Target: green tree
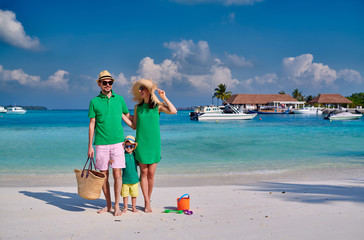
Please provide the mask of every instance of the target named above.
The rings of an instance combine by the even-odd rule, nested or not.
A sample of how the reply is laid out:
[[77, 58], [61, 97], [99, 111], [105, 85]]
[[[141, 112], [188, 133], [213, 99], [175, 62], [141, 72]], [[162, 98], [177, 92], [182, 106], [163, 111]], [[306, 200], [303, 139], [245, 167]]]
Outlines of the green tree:
[[350, 96], [346, 97], [354, 103], [349, 105], [351, 106], [349, 107], [363, 106], [364, 108], [364, 92], [359, 92], [361, 93], [355, 93]]
[[282, 90], [278, 93], [283, 95], [286, 94], [284, 90]]
[[300, 91], [297, 89], [295, 89], [292, 93], [292, 97], [299, 101], [304, 101], [304, 97], [302, 93], [302, 91]]
[[222, 103], [226, 100], [231, 97], [232, 93], [230, 91], [226, 91], [227, 89], [227, 85], [223, 84], [219, 84], [217, 88], [215, 88], [215, 92], [213, 96], [213, 98], [216, 97], [217, 99], [221, 99]]
[[314, 96], [310, 95], [305, 98], [306, 103], [310, 103], [308, 102], [310, 101], [314, 98], [316, 97]]

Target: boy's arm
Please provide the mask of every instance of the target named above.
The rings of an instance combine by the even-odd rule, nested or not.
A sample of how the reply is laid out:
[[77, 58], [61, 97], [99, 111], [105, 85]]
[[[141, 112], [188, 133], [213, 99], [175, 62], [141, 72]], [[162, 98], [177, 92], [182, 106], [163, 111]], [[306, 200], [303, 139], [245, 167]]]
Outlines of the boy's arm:
[[[125, 115], [125, 114], [122, 114], [122, 118], [125, 123], [134, 130], [136, 129], [135, 124], [134, 126], [133, 121], [130, 120], [129, 118], [130, 117]], [[126, 114], [128, 115], [130, 114]]]

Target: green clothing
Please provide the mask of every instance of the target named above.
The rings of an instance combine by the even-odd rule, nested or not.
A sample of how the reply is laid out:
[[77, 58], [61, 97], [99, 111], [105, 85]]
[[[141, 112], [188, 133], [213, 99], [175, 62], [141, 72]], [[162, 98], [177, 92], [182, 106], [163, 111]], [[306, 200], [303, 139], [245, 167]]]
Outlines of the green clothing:
[[152, 109], [149, 109], [148, 104], [144, 103], [143, 105], [137, 107], [137, 116], [136, 137], [136, 141], [138, 145], [135, 151], [135, 156], [137, 161], [143, 164], [151, 164], [160, 162], [161, 156], [161, 142], [160, 133], [159, 116], [158, 105]]
[[129, 154], [130, 153], [125, 152], [125, 160], [126, 168], [122, 169], [122, 180], [123, 184], [134, 184], [139, 182], [139, 179], [137, 169], [137, 162], [134, 157], [134, 155], [133, 153]]
[[95, 136], [94, 145], [108, 145], [123, 142], [124, 138], [124, 134], [122, 126], [122, 114], [126, 114], [129, 113], [125, 102], [123, 97], [116, 94], [112, 90], [112, 96], [109, 98], [101, 93], [90, 101], [88, 118], [96, 118], [95, 129]]

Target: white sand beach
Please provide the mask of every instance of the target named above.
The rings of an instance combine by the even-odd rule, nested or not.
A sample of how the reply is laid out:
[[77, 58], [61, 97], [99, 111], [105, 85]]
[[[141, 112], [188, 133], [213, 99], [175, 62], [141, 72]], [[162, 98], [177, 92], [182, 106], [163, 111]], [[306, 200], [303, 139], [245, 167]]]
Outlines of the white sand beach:
[[[363, 239], [364, 233], [364, 179], [354, 180], [296, 181], [265, 181], [239, 185], [155, 187], [152, 197], [153, 213], [147, 214], [142, 211], [143, 201], [141, 191], [137, 202], [139, 213], [128, 212], [120, 217], [114, 217], [111, 213], [97, 214], [96, 210], [106, 205], [103, 196], [98, 200], [86, 200], [78, 197], [76, 186], [56, 186], [52, 185], [31, 187], [1, 187], [0, 210], [1, 221], [0, 228], [0, 239], [146, 239], [330, 239], [359, 239]], [[166, 209], [176, 209], [176, 199], [186, 193], [190, 194], [190, 209], [194, 214], [190, 215], [171, 213], [161, 213]]]

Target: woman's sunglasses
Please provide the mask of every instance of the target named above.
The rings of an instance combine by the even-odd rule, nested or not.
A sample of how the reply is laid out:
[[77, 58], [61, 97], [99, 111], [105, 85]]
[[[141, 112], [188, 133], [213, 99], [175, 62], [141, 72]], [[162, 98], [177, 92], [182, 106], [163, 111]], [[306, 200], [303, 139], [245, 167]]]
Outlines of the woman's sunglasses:
[[140, 86], [139, 89], [141, 91], [145, 90], [147, 88], [143, 86]]
[[102, 81], [102, 83], [105, 87], [108, 83], [110, 86], [113, 85], [113, 81]]
[[136, 146], [132, 145], [125, 145], [125, 148], [129, 148], [132, 149]]

